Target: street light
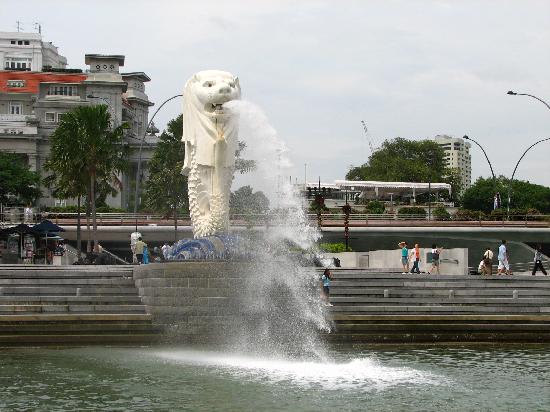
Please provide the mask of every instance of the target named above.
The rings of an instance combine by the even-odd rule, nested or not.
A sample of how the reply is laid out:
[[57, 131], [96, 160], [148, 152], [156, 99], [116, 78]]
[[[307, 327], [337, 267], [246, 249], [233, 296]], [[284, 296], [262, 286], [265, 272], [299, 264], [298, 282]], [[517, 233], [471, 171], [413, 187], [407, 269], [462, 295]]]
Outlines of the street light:
[[493, 180], [493, 191], [495, 192], [495, 196], [497, 196], [496, 189], [496, 177], [493, 170], [492, 165], [484, 148], [475, 140], [464, 134], [463, 138], [472, 142], [478, 146], [482, 151], [489, 165]]
[[138, 222], [137, 217], [137, 213], [139, 190], [139, 186], [141, 178], [140, 173], [141, 175], [142, 150], [143, 144], [145, 140], [147, 132], [151, 125], [156, 115], [163, 106], [170, 101], [178, 97], [183, 97], [183, 94], [177, 94], [165, 100], [157, 109], [149, 121], [147, 127], [144, 129], [143, 136], [140, 141], [138, 160], [137, 170], [136, 175], [136, 182], [134, 202], [135, 228], [136, 233], [137, 231]]
[[[509, 181], [508, 194], [507, 216], [509, 220], [510, 211], [511, 193], [511, 188], [514, 177], [519, 164], [529, 150], [536, 145], [540, 143], [545, 141], [550, 140], [550, 138], [546, 138], [538, 141], [534, 143], [525, 150], [522, 155], [519, 159], [515, 166], [510, 182]], [[537, 100], [542, 103], [550, 110], [550, 106], [547, 102], [540, 98], [536, 96], [526, 93], [518, 93], [511, 90], [507, 92], [508, 95], [517, 96], [527, 96]]]

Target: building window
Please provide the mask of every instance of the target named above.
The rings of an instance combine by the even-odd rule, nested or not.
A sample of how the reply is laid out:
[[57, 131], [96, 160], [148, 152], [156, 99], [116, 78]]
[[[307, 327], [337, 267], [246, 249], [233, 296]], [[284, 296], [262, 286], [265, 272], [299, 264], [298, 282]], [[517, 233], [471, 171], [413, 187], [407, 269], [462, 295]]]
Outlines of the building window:
[[30, 43], [27, 39], [25, 42], [24, 40], [24, 45], [29, 45]]
[[63, 117], [66, 113], [57, 113], [57, 122], [61, 122], [61, 121]]
[[45, 115], [45, 122], [55, 122], [56, 118], [56, 113], [54, 112], [46, 112]]
[[31, 64], [32, 60], [31, 58], [21, 57], [6, 57], [5, 62], [5, 68], [7, 69], [11, 69], [30, 70], [31, 68]]
[[9, 113], [13, 115], [21, 115], [23, 111], [22, 108], [22, 104], [17, 102], [10, 102], [9, 105]]
[[22, 40], [18, 40], [17, 43], [19, 45], [23, 45], [23, 41]]
[[11, 44], [16, 44], [16, 41], [15, 40], [11, 40]]
[[8, 80], [7, 83], [7, 87], [10, 88], [21, 88], [25, 87], [25, 80]]
[[69, 85], [51, 85], [48, 91], [48, 95], [67, 96], [78, 96], [78, 88], [77, 86]]

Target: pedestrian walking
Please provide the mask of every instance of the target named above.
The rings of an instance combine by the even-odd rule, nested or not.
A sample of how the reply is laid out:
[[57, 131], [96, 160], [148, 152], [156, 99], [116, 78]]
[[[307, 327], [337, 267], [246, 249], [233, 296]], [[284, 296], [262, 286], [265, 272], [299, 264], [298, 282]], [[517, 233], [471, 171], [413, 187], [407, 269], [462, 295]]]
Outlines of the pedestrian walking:
[[512, 272], [510, 271], [508, 250], [506, 244], [506, 240], [502, 240], [502, 242], [500, 246], [499, 245], [498, 258], [499, 263], [498, 266], [498, 270], [497, 274], [499, 275], [504, 274], [508, 275], [512, 275]]
[[542, 258], [543, 256], [542, 251], [542, 247], [539, 243], [539, 245], [537, 245], [537, 249], [535, 250], [534, 261], [534, 265], [532, 273], [534, 277], [539, 268], [546, 277], [547, 273], [542, 263]]
[[398, 243], [399, 248], [400, 246], [401, 252], [401, 262], [403, 269], [402, 275], [403, 274], [407, 274], [409, 271], [409, 254], [407, 246], [407, 242], [401, 241], [403, 242]]
[[483, 255], [483, 260], [484, 266], [482, 274], [492, 275], [492, 271], [493, 259], [494, 255], [490, 247], [487, 247]]
[[436, 244], [432, 244], [432, 248], [431, 252], [432, 256], [432, 265], [430, 269], [429, 269], [427, 273], [431, 274], [434, 269], [439, 276], [440, 273], [440, 268], [439, 270], [440, 264], [440, 256], [441, 252], [443, 249], [443, 247], [437, 247]]
[[137, 260], [138, 263], [141, 264], [143, 263], [144, 250], [147, 246], [147, 245], [144, 241], [143, 243], [142, 237], [139, 237], [137, 242], [135, 244], [135, 253]]
[[419, 244], [415, 244], [415, 246], [412, 252], [411, 253], [411, 257], [413, 260], [413, 266], [411, 270], [410, 269], [410, 273], [415, 273], [420, 274], [419, 264], [421, 260]]

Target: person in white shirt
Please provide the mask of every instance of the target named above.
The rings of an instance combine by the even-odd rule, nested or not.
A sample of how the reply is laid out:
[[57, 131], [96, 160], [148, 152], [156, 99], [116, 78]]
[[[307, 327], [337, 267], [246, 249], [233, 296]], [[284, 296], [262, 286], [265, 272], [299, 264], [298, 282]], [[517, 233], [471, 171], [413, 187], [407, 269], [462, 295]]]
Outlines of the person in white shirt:
[[499, 275], [501, 274], [512, 275], [512, 272], [510, 270], [508, 252], [506, 245], [506, 240], [502, 240], [502, 242], [500, 246], [499, 245], [498, 258], [499, 263], [498, 266], [498, 270], [497, 274]]

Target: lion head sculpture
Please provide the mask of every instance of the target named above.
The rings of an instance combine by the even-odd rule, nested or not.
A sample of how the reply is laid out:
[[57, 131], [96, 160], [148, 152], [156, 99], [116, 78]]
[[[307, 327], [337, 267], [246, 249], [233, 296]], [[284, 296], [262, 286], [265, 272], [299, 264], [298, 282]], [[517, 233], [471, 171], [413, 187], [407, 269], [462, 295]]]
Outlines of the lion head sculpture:
[[222, 159], [216, 159], [216, 143], [227, 145], [225, 158], [221, 163], [225, 167], [234, 167], [234, 153], [237, 147], [237, 123], [235, 118], [223, 108], [223, 104], [232, 100], [240, 99], [241, 92], [238, 78], [227, 72], [215, 70], [207, 70], [196, 73], [187, 83], [184, 90], [183, 125], [183, 135], [182, 139], [185, 143], [185, 155], [183, 173], [187, 175], [191, 167], [191, 159], [192, 155], [198, 165], [213, 166]]

